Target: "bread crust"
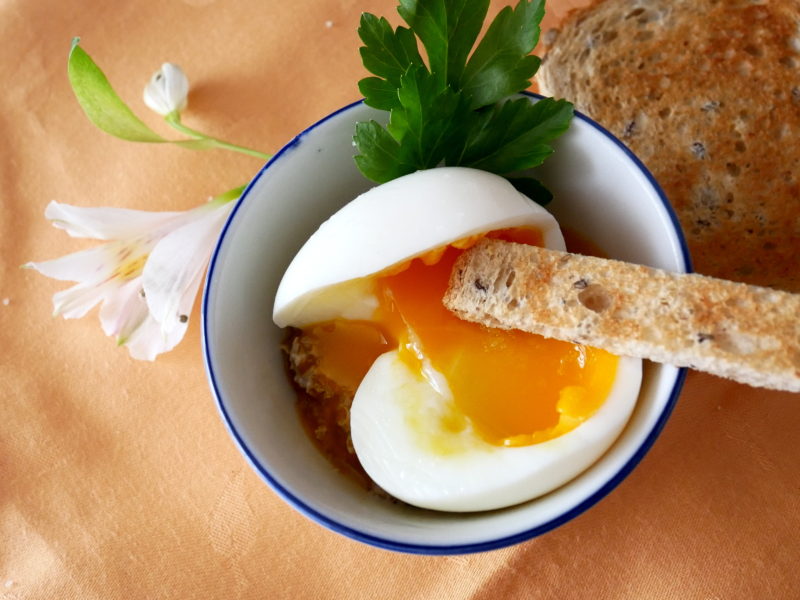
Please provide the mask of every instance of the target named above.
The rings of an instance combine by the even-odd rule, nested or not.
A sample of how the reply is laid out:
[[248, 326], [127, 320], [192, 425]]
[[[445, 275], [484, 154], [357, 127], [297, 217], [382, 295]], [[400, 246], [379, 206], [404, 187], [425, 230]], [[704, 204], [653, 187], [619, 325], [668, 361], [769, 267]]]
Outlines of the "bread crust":
[[613, 353], [696, 369], [754, 386], [800, 392], [800, 295], [693, 274], [678, 274], [625, 262], [566, 253], [532, 246], [486, 239], [464, 253], [456, 262], [443, 304], [463, 319], [505, 329], [517, 329], [545, 336], [603, 348]]
[[747, 0], [606, 0], [570, 13], [557, 31], [544, 36], [551, 41], [536, 79], [543, 93], [572, 100], [578, 109], [600, 122], [631, 148], [654, 174], [676, 210], [689, 245], [696, 270], [707, 275], [800, 292], [800, 133], [800, 3], [796, 0], [754, 2]]

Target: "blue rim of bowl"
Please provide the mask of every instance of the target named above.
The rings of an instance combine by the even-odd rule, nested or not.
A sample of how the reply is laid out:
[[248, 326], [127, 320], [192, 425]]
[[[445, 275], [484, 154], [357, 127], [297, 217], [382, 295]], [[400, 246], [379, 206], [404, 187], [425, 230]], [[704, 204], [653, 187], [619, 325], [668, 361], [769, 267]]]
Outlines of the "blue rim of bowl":
[[[565, 512], [545, 523], [512, 535], [483, 542], [455, 545], [426, 545], [401, 542], [368, 534], [343, 524], [311, 507], [280, 484], [249, 448], [234, 425], [219, 389], [209, 347], [208, 314], [209, 294], [222, 245], [231, 224], [255, 184], [282, 155], [295, 146], [311, 131], [331, 119], [363, 103], [359, 100], [341, 108], [315, 123], [296, 136], [270, 159], [247, 186], [231, 212], [221, 232], [211, 258], [206, 278], [202, 302], [201, 322], [202, 348], [207, 376], [215, 397], [218, 409], [228, 430], [242, 453], [254, 469], [277, 494], [302, 514], [329, 529], [350, 538], [382, 549], [413, 554], [440, 555], [467, 554], [494, 550], [520, 543], [541, 535], [573, 519], [601, 500], [620, 484], [644, 457], [660, 434], [673, 410], [685, 381], [687, 369], [679, 368], [668, 401], [652, 429], [631, 458], [601, 487], [582, 501]], [[632, 151], [605, 128], [584, 114], [575, 110], [575, 117], [584, 121], [617, 145], [645, 176], [658, 195], [667, 213], [677, 238], [686, 272], [692, 272], [691, 260], [686, 241], [676, 215], [660, 186], [652, 174]], [[541, 99], [541, 95], [523, 91], [524, 96]]]

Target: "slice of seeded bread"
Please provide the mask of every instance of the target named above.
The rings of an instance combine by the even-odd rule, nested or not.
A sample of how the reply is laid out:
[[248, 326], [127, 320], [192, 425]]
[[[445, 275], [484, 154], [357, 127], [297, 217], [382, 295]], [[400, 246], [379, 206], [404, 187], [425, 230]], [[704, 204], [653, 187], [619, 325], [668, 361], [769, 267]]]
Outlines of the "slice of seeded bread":
[[584, 256], [525, 245], [486, 239], [464, 253], [455, 264], [443, 304], [463, 319], [505, 329], [518, 329], [550, 337], [602, 348], [616, 354], [637, 357], [701, 370], [754, 386], [800, 392], [800, 295], [693, 274], [677, 274], [619, 261]]
[[536, 78], [543, 93], [572, 100], [578, 109], [603, 124], [635, 152], [651, 170], [675, 208], [691, 249], [695, 270], [707, 275], [800, 292], [800, 39], [800, 2], [796, 0], [603, 0], [569, 14], [557, 31], [548, 32], [543, 38], [549, 45]]

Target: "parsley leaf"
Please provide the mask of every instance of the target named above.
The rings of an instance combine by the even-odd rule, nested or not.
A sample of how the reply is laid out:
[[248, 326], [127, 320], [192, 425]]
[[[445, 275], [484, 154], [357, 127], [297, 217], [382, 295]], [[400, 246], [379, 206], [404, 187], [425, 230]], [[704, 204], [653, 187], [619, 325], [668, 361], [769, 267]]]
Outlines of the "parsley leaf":
[[361, 154], [356, 157], [356, 163], [366, 176], [378, 182], [384, 182], [419, 169], [435, 167], [445, 159], [451, 142], [462, 128], [459, 119], [452, 116], [468, 114], [469, 109], [464, 99], [448, 87], [442, 88], [437, 79], [424, 65], [412, 66], [401, 78], [397, 94], [397, 106], [391, 110], [389, 123], [385, 130], [375, 121], [357, 124], [356, 136]]
[[538, 69], [540, 62], [539, 58], [530, 54], [538, 42], [540, 31], [539, 25], [544, 14], [544, 0], [535, 0], [531, 2], [521, 1], [513, 11], [508, 5], [497, 15], [470, 59], [464, 71], [461, 86], [465, 93], [472, 97], [473, 108], [484, 106], [498, 101], [512, 94], [525, 89], [531, 84], [531, 79]]
[[359, 82], [359, 88], [367, 104], [379, 109], [388, 110], [396, 105], [396, 90], [400, 85], [400, 80], [411, 65], [422, 65], [423, 61], [418, 51], [416, 40], [413, 31], [399, 26], [394, 32], [386, 18], [378, 18], [366, 12], [362, 15], [358, 33], [365, 45], [360, 50], [363, 63], [366, 69], [379, 77], [365, 79]]
[[397, 87], [385, 80], [375, 77], [361, 79], [358, 84], [359, 90], [364, 97], [366, 104], [375, 108], [388, 111], [395, 107], [398, 103], [397, 92]]
[[428, 56], [432, 73], [442, 78], [444, 84], [456, 86], [459, 82], [466, 63], [467, 57], [477, 38], [489, 7], [489, 0], [401, 0], [397, 11], [422, 41]]
[[482, 114], [480, 120], [473, 121], [473, 127], [467, 130], [467, 138], [458, 157], [449, 156], [447, 163], [451, 165], [461, 165], [503, 174], [540, 165], [553, 151], [550, 142], [560, 136], [568, 127], [573, 111], [572, 105], [568, 101], [546, 98], [534, 103], [525, 98], [521, 98], [494, 105]]
[[400, 108], [392, 110], [388, 129], [395, 139], [407, 148], [413, 163], [420, 168], [433, 168], [442, 161], [455, 131], [461, 125], [453, 117], [466, 111], [461, 97], [450, 87], [441, 87], [438, 83], [437, 78], [422, 65], [410, 69], [403, 77], [398, 92]]
[[388, 131], [375, 121], [357, 123], [355, 136], [358, 140], [360, 154], [355, 157], [356, 164], [361, 172], [368, 178], [378, 183], [383, 183], [415, 171], [417, 167], [410, 162], [403, 147], [391, 135]]
[[[359, 87], [368, 105], [391, 112], [386, 129], [375, 121], [357, 124], [354, 139], [358, 152], [356, 163], [364, 175], [377, 182], [384, 182], [419, 169], [431, 168], [440, 164], [468, 166], [504, 175], [539, 165], [553, 152], [552, 142], [566, 131], [573, 114], [572, 105], [564, 100], [544, 99], [534, 103], [525, 98], [507, 99], [528, 86], [540, 63], [537, 57], [530, 54], [538, 41], [545, 0], [520, 0], [515, 8], [505, 7], [489, 26], [482, 40], [477, 41], [489, 4], [489, 0], [400, 0], [399, 14], [409, 26], [393, 29], [386, 19], [367, 14], [362, 16], [358, 33], [364, 45], [360, 50], [365, 67], [375, 76], [360, 80]], [[537, 199], [547, 200], [548, 192], [530, 181], [523, 181], [524, 186], [536, 193]], [[427, 58], [427, 64], [420, 54], [417, 39], [423, 44]]]

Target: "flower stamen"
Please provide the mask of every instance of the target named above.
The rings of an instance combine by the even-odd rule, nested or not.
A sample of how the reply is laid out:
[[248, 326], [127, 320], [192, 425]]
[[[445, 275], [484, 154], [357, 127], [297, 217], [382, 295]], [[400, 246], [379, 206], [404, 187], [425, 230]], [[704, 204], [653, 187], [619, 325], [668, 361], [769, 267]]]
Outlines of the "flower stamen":
[[143, 269], [149, 255], [148, 253], [131, 260], [128, 260], [120, 264], [114, 271], [112, 275], [113, 278], [118, 278], [122, 281], [127, 281], [141, 275]]

